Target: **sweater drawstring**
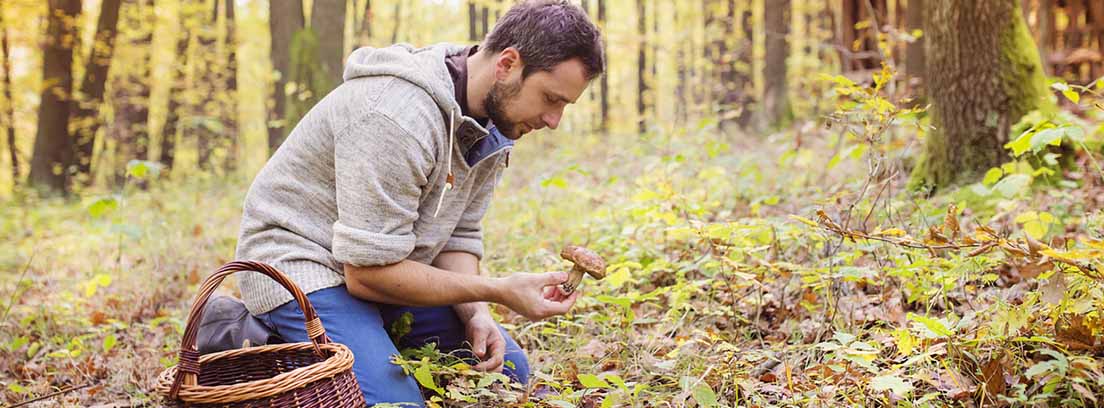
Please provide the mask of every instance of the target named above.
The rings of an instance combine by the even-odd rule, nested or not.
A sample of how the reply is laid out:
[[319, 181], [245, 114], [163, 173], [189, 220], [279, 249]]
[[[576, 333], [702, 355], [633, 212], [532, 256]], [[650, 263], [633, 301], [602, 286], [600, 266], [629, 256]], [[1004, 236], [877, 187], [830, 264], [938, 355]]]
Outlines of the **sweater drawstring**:
[[448, 171], [445, 184], [442, 189], [433, 217], [437, 217], [442, 206], [445, 196], [445, 194], [453, 188], [454, 178], [451, 165], [451, 158], [453, 154], [454, 142], [454, 111], [450, 109], [449, 126], [449, 146], [446, 155], [446, 167]]

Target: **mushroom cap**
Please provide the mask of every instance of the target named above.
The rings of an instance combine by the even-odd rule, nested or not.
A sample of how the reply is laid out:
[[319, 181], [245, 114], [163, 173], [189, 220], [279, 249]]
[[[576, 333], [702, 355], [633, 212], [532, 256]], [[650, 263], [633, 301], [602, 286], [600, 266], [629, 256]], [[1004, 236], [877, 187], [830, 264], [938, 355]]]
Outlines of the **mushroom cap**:
[[561, 257], [574, 263], [577, 268], [580, 268], [593, 277], [597, 279], [601, 279], [605, 277], [606, 263], [604, 259], [596, 253], [582, 246], [568, 245], [563, 248], [561, 252]]

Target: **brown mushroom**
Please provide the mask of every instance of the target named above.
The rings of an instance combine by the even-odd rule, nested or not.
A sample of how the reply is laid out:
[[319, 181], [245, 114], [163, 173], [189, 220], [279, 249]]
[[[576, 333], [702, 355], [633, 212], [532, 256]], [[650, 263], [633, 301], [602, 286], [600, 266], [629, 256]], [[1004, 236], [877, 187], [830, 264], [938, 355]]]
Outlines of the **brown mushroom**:
[[599, 280], [605, 277], [606, 262], [603, 258], [594, 252], [584, 247], [572, 245], [564, 246], [561, 252], [561, 257], [575, 264], [570, 272], [568, 281], [564, 282], [561, 287], [565, 293], [570, 294], [575, 290], [585, 274], [588, 274], [594, 278]]

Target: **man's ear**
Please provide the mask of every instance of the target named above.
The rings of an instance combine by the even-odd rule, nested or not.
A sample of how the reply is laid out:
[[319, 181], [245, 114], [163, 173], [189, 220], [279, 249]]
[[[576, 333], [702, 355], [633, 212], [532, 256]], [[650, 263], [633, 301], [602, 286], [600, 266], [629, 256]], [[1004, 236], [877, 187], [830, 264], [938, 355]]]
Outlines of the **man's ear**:
[[516, 70], [521, 70], [523, 66], [520, 55], [514, 47], [508, 47], [499, 53], [495, 66], [495, 78], [500, 81], [505, 80]]

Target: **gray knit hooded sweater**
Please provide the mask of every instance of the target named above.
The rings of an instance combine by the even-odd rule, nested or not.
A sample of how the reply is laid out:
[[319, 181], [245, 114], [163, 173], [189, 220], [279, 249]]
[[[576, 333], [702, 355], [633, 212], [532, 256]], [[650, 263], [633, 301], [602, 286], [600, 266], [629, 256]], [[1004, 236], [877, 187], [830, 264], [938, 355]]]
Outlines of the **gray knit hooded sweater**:
[[[371, 266], [392, 264], [407, 259], [428, 264], [442, 251], [462, 251], [483, 257], [481, 222], [513, 143], [491, 126], [489, 130], [461, 112], [445, 62], [446, 56], [464, 52], [463, 46], [442, 44], [418, 49], [403, 44], [380, 49], [360, 48], [348, 56], [342, 84], [324, 97], [301, 120], [254, 180], [245, 198], [236, 259], [266, 262], [288, 275], [306, 293], [344, 284], [343, 265]], [[241, 294], [251, 314], [263, 314], [293, 299], [280, 285], [257, 272], [240, 273]], [[445, 185], [450, 172], [454, 175], [451, 189]]]

